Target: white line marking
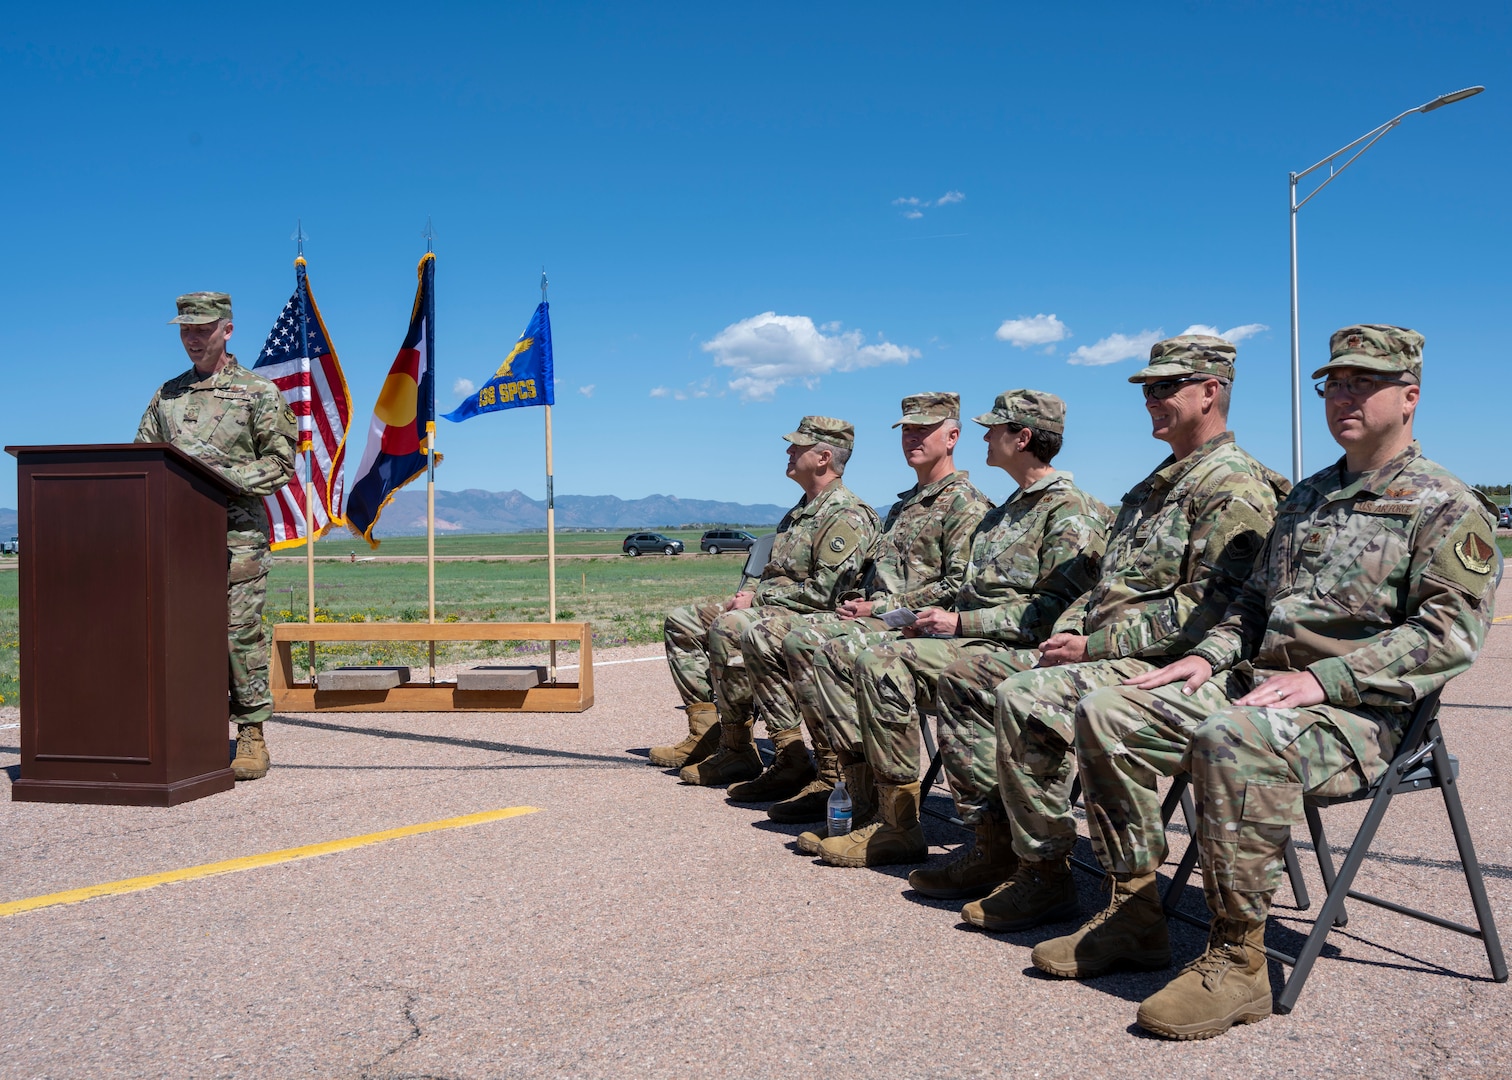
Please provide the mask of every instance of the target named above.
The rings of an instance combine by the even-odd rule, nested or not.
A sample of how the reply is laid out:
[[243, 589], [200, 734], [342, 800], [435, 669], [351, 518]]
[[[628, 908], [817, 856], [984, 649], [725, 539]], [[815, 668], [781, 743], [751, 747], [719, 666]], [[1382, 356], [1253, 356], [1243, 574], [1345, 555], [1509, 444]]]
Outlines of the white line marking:
[[[599, 667], [642, 662], [661, 661], [665, 661], [666, 657], [664, 655], [641, 658], [636, 658], [611, 661], [595, 662], [594, 666]], [[569, 668], [576, 669], [580, 665], [568, 665], [558, 664], [558, 670]]]

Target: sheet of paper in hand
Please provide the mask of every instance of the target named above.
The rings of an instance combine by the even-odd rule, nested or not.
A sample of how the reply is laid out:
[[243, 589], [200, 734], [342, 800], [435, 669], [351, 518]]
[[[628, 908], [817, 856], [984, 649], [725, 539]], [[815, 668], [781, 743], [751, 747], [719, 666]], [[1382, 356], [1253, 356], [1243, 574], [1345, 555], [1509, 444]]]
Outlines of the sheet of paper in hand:
[[897, 629], [915, 624], [916, 618], [915, 613], [907, 608], [898, 608], [882, 614], [880, 619], [890, 628]]

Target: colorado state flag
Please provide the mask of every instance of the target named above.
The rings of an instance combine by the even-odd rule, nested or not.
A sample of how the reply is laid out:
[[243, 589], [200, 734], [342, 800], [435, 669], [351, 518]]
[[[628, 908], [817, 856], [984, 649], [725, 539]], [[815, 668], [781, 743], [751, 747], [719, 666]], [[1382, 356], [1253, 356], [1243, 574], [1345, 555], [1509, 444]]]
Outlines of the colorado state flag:
[[380, 544], [371, 534], [381, 512], [399, 489], [426, 471], [426, 437], [434, 428], [434, 255], [428, 252], [417, 266], [418, 285], [408, 332], [379, 394], [357, 480], [347, 497], [347, 525], [375, 549]]
[[526, 329], [490, 380], [444, 417], [456, 423], [483, 413], [514, 408], [554, 404], [554, 372], [548, 302], [542, 301], [535, 311]]

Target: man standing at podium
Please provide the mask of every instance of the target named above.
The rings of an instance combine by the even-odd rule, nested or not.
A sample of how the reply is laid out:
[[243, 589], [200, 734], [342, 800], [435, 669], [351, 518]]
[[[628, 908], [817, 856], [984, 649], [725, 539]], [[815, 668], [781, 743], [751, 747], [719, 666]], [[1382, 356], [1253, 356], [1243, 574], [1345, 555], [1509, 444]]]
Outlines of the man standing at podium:
[[268, 520], [261, 500], [286, 484], [294, 472], [297, 432], [295, 416], [274, 384], [240, 365], [226, 347], [233, 330], [231, 298], [224, 293], [200, 292], [180, 296], [177, 301], [179, 337], [194, 366], [160, 386], [141, 421], [134, 441], [172, 444], [218, 473], [235, 491], [228, 504], [228, 619], [230, 712], [239, 729], [236, 755], [231, 764], [236, 780], [262, 778], [271, 766], [262, 724], [273, 712], [268, 679], [269, 651], [262, 620], [271, 557]]

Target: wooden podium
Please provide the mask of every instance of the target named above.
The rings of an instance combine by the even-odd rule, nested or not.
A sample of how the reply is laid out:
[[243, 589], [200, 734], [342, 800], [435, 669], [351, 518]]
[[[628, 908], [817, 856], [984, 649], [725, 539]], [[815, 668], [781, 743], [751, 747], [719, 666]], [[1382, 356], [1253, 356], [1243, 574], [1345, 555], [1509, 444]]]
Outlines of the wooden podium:
[[234, 787], [228, 751], [228, 699], [226, 485], [217, 475], [169, 444], [6, 447], [19, 461], [21, 757], [20, 777], [12, 786], [13, 801], [173, 806]]

